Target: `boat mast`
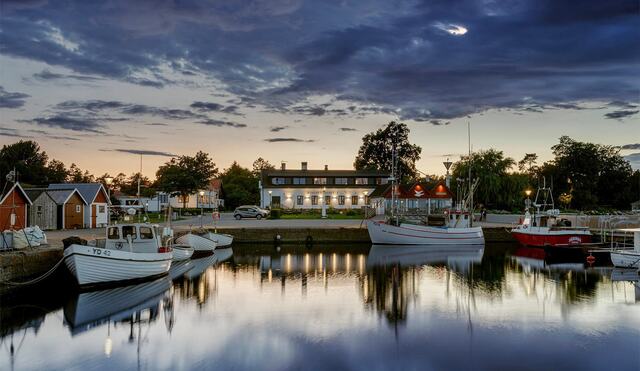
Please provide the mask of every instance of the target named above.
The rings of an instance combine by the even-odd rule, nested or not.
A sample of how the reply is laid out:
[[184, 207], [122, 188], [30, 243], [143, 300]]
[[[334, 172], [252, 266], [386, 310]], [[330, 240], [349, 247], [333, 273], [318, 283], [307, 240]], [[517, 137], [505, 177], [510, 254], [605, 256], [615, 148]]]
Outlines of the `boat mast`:
[[472, 155], [471, 150], [470, 127], [470, 123], [468, 120], [468, 160], [469, 158], [468, 165], [468, 175], [469, 193], [470, 191], [469, 198], [470, 199], [469, 206], [469, 213], [470, 211], [469, 220], [469, 227], [473, 227], [473, 213], [474, 209], [473, 198], [473, 190], [471, 184], [471, 175]]

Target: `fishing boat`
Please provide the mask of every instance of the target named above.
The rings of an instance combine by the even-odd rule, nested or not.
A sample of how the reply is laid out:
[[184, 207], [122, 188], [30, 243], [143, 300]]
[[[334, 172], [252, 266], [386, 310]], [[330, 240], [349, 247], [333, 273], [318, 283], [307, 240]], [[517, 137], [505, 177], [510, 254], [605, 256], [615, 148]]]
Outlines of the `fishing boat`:
[[546, 187], [546, 182], [543, 177], [543, 186], [539, 187], [533, 204], [535, 209], [532, 215], [530, 212], [531, 206], [531, 202], [529, 198], [525, 201], [525, 214], [521, 224], [512, 229], [511, 232], [515, 239], [523, 245], [527, 246], [542, 247], [569, 247], [590, 244], [592, 241], [592, 236], [588, 227], [582, 227], [572, 226], [570, 221], [560, 217], [558, 209], [555, 209], [552, 192], [550, 187]]
[[75, 277], [79, 285], [84, 286], [148, 279], [167, 274], [173, 257], [172, 248], [161, 246], [154, 227], [148, 224], [134, 223], [130, 224], [114, 225], [106, 228], [106, 239], [100, 239], [89, 241], [86, 245], [75, 243], [65, 247], [63, 254], [65, 263], [69, 270]]
[[611, 260], [614, 266], [621, 268], [629, 268], [640, 269], [640, 228], [629, 228], [627, 229], [619, 229], [618, 231], [627, 233], [628, 232], [633, 233], [633, 249], [624, 249], [620, 247], [627, 247], [626, 244], [618, 245], [618, 248], [611, 250]]
[[173, 261], [182, 261], [191, 258], [194, 253], [195, 249], [187, 245], [175, 244], [173, 246], [172, 244], [173, 258], [172, 256]]
[[207, 238], [198, 235], [190, 232], [179, 237], [175, 240], [177, 244], [186, 245], [192, 247], [195, 251], [193, 253], [197, 255], [210, 254], [216, 249], [216, 242]]

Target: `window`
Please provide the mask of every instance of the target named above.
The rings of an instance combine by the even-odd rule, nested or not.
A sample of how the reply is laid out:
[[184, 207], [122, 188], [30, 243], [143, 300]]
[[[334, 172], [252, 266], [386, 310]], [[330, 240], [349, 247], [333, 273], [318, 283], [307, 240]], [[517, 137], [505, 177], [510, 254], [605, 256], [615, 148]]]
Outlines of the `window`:
[[335, 184], [338, 185], [347, 185], [348, 183], [348, 178], [335, 178]]
[[76, 213], [80, 213], [81, 211], [81, 205], [75, 205], [75, 211]]
[[302, 195], [297, 195], [296, 198], [296, 204], [299, 206], [303, 205], [303, 201], [304, 199]]
[[281, 203], [281, 199], [280, 196], [272, 196], [271, 201], [271, 207], [278, 208], [280, 208]]
[[129, 235], [133, 239], [137, 238], [136, 237], [135, 227], [133, 226], [123, 226], [122, 228], [122, 232], [123, 238], [128, 238]]
[[44, 208], [40, 205], [39, 204], [36, 208], [37, 213], [38, 215], [42, 215], [43, 209]]
[[108, 235], [107, 233], [108, 239], [118, 239], [120, 238], [119, 234], [119, 230], [118, 227], [110, 227], [108, 230]]
[[302, 185], [306, 184], [306, 178], [302, 177], [297, 177], [299, 178], [293, 178], [293, 184], [296, 185]]
[[281, 185], [285, 184], [285, 178], [281, 177], [276, 177], [272, 178], [272, 184], [277, 185]]
[[100, 213], [104, 213], [105, 211], [105, 207], [104, 205], [100, 205], [98, 209], [99, 214]]
[[379, 185], [384, 184], [388, 184], [388, 178], [376, 178], [376, 184]]
[[329, 195], [325, 195], [325, 204], [327, 205], [331, 205], [331, 196]]
[[161, 203], [167, 203], [168, 201], [168, 195], [166, 194], [159, 194], [158, 197], [158, 201]]
[[358, 185], [364, 185], [368, 184], [368, 178], [356, 178], [355, 180], [355, 184]]
[[351, 196], [351, 201], [352, 205], [358, 205], [358, 196]]
[[153, 232], [151, 228], [149, 227], [140, 227], [139, 231], [140, 235], [140, 239], [153, 239]]
[[323, 177], [319, 177], [321, 178], [314, 178], [313, 182], [315, 182], [312, 184], [327, 184], [327, 178]]
[[313, 195], [312, 197], [311, 195], [311, 204], [314, 205], [318, 205], [318, 197], [317, 195]]
[[343, 195], [339, 195], [338, 198], [338, 204], [341, 205], [345, 205], [345, 196]]
[[183, 196], [179, 197], [181, 203], [189, 203], [189, 196], [187, 195], [185, 196]]

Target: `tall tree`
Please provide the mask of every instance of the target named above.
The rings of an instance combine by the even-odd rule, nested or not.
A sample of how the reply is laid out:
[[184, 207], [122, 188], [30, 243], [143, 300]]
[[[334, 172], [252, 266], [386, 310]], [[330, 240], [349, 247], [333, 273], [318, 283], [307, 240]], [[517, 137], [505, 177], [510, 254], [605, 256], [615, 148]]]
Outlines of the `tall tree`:
[[[505, 157], [503, 152], [493, 149], [475, 152], [471, 154], [471, 161], [469, 161], [469, 156], [463, 156], [460, 160], [453, 164], [452, 171], [453, 178], [456, 183], [458, 179], [463, 179], [467, 182], [469, 166], [471, 166], [471, 174], [472, 178], [480, 178], [479, 183], [474, 198], [478, 203], [482, 203], [486, 206], [497, 207], [508, 207], [509, 201], [512, 197], [511, 195], [506, 195], [504, 191], [507, 186], [508, 171], [515, 165], [515, 161], [509, 157]], [[514, 184], [508, 184], [510, 188]]]
[[207, 153], [200, 151], [194, 156], [181, 156], [177, 158], [173, 158], [160, 167], [156, 173], [156, 181], [158, 189], [167, 192], [173, 196], [180, 195], [183, 201], [183, 207], [186, 208], [186, 200], [187, 196], [205, 188], [211, 180], [218, 172], [214, 162]]
[[354, 161], [354, 168], [358, 170], [371, 170], [390, 171], [392, 168], [393, 149], [395, 145], [397, 153], [397, 177], [405, 181], [416, 178], [418, 173], [415, 164], [420, 159], [421, 147], [410, 143], [408, 138], [410, 130], [406, 124], [399, 122], [391, 121], [387, 126], [376, 131], [365, 135], [362, 140], [363, 142]]
[[270, 163], [266, 160], [261, 157], [260, 157], [254, 161], [252, 166], [253, 168], [253, 172], [252, 170], [253, 175], [257, 178], [259, 178], [262, 170], [271, 170], [275, 169], [275, 166]]
[[72, 163], [68, 171], [68, 181], [74, 183], [90, 183], [95, 181], [95, 177], [87, 170], [83, 171], [74, 163]]
[[130, 195], [137, 195], [138, 189], [138, 179], [140, 179], [140, 192], [141, 196], [145, 197], [149, 197], [153, 196], [156, 192], [154, 188], [151, 180], [147, 177], [143, 175], [138, 172], [133, 174], [129, 177], [121, 182], [119, 186], [120, 191], [125, 194]]
[[518, 167], [521, 172], [527, 172], [530, 174], [534, 174], [532, 173], [536, 171], [536, 164], [538, 157], [536, 153], [526, 153], [522, 160], [521, 159], [518, 163]]
[[46, 152], [40, 150], [40, 146], [34, 141], [25, 141], [21, 140], [15, 143], [3, 146], [0, 150], [0, 184], [6, 181], [6, 175], [15, 168], [17, 175], [16, 179], [23, 183], [37, 185], [42, 185], [47, 183], [47, 169], [46, 167], [48, 159]]
[[225, 197], [225, 205], [230, 208], [234, 208], [241, 205], [246, 204], [253, 205], [259, 203], [259, 195], [258, 180], [254, 175], [251, 170], [242, 167], [237, 162], [233, 162], [231, 166], [223, 172], [221, 176]]
[[46, 167], [46, 183], [61, 183], [65, 182], [69, 175], [69, 171], [66, 168], [63, 162], [53, 159], [49, 161]]

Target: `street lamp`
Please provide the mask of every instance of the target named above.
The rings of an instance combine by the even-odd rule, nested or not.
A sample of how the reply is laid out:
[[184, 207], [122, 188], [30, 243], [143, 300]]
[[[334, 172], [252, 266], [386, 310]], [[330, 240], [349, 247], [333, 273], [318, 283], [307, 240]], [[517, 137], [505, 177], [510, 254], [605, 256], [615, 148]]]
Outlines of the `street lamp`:
[[269, 207], [272, 208], [273, 208], [272, 201], [272, 192], [270, 189], [268, 192], [270, 200], [269, 201]]
[[528, 212], [531, 204], [530, 196], [532, 192], [530, 189], [526, 189], [525, 192], [527, 199], [525, 200], [526, 212]]
[[199, 193], [200, 197], [200, 206], [201, 210], [200, 219], [201, 228], [203, 228], [203, 197], [205, 193], [202, 189]]
[[107, 209], [108, 219], [107, 223], [109, 224], [111, 222], [110, 215], [110, 206], [111, 202], [110, 195], [110, 185], [112, 184], [113, 180], [113, 178], [111, 177], [106, 177], [105, 176], [104, 181], [107, 187], [108, 194], [108, 198]]

